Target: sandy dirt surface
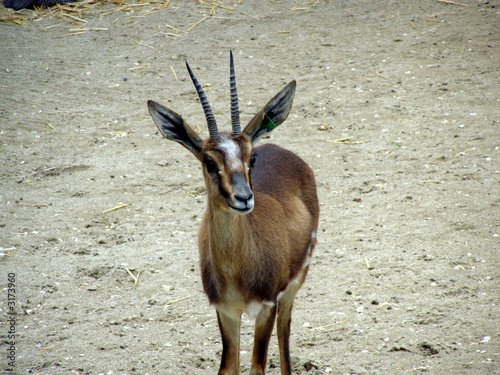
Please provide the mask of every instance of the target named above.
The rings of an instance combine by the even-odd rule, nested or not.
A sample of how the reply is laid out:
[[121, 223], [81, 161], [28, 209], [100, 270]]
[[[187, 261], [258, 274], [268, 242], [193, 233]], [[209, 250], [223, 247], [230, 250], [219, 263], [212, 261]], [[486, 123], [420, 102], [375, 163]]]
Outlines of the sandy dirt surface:
[[[198, 161], [182, 147], [161, 137], [147, 111], [146, 102], [150, 98], [171, 107], [206, 136], [204, 115], [183, 63], [187, 59], [205, 88], [221, 128], [229, 125], [229, 49], [234, 50], [242, 121], [246, 122], [289, 81], [296, 78], [298, 85], [291, 116], [263, 142], [274, 142], [295, 152], [310, 164], [316, 175], [321, 208], [319, 241], [308, 278], [295, 301], [291, 348], [295, 374], [500, 374], [499, 280], [500, 276], [500, 1], [461, 0], [454, 3], [434, 1], [244, 1], [239, 4], [208, 2], [139, 3], [117, 9], [113, 4], [95, 4], [86, 12], [43, 12], [20, 25], [10, 21], [0, 23], [0, 201], [1, 369], [27, 374], [216, 374], [222, 346], [214, 313], [202, 291], [195, 240], [207, 197]], [[248, 374], [253, 333], [252, 321], [244, 320], [242, 336], [242, 372]], [[276, 336], [272, 336], [268, 374], [280, 374]], [[15, 334], [15, 365], [7, 361], [9, 334]], [[16, 312], [14, 329], [9, 325], [10, 307]]]

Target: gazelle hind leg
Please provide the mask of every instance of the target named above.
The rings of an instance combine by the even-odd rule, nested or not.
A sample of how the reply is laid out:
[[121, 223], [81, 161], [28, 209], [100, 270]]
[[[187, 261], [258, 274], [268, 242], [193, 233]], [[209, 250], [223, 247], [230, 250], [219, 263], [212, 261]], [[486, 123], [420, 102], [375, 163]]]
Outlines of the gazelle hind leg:
[[222, 339], [223, 349], [220, 368], [218, 374], [221, 375], [240, 375], [240, 339], [241, 319], [241, 315], [236, 319], [225, 314], [217, 310], [217, 315], [219, 327]]
[[264, 305], [256, 318], [255, 324], [254, 347], [253, 351], [251, 375], [264, 375], [266, 367], [269, 342], [273, 331], [277, 308], [274, 304], [271, 306]]
[[309, 266], [305, 266], [295, 280], [292, 281], [288, 286], [285, 291], [282, 292], [278, 301], [277, 324], [277, 331], [280, 353], [281, 375], [291, 375], [290, 349], [289, 342], [290, 336], [291, 314], [295, 297], [300, 288], [304, 282], [308, 272]]

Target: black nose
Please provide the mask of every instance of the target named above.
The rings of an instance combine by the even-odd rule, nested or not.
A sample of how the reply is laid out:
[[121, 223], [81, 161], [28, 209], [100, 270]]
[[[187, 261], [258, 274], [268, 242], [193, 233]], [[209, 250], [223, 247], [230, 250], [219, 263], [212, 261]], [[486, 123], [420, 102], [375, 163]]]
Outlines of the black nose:
[[253, 199], [253, 193], [247, 183], [245, 178], [243, 174], [235, 174], [232, 179], [234, 196], [234, 200], [238, 203], [245, 205]]
[[234, 196], [234, 199], [239, 202], [245, 204], [246, 204], [253, 198], [253, 194], [247, 186], [248, 190], [249, 191], [244, 191], [240, 193], [236, 193]]
[[233, 179], [233, 183], [234, 199], [243, 203], [245, 203], [253, 198], [253, 194], [245, 179], [243, 177], [241, 178]]

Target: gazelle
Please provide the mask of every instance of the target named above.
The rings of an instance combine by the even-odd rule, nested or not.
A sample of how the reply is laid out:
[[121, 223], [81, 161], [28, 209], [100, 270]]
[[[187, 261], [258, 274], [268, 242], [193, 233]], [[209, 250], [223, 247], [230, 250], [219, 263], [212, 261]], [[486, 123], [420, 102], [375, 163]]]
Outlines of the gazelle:
[[291, 109], [296, 84], [293, 80], [281, 91], [241, 130], [232, 51], [230, 57], [230, 88], [232, 133], [219, 132], [208, 99], [186, 61], [186, 65], [203, 107], [209, 130], [209, 138], [204, 140], [175, 112], [153, 101], [148, 101], [149, 112], [163, 136], [179, 143], [193, 153], [201, 163], [206, 186], [208, 202], [199, 233], [199, 251], [202, 282], [210, 303], [216, 308], [223, 349], [219, 374], [240, 374], [240, 330], [242, 312], [255, 319], [255, 330], [251, 374], [265, 374], [269, 342], [277, 315], [277, 330], [280, 352], [281, 371], [283, 375], [291, 373], [289, 342], [292, 306], [295, 296], [305, 280], [316, 241], [319, 212], [319, 206], [314, 175], [310, 167], [295, 154], [276, 145], [268, 144], [254, 148], [254, 144], [259, 138], [279, 125], [286, 119]]

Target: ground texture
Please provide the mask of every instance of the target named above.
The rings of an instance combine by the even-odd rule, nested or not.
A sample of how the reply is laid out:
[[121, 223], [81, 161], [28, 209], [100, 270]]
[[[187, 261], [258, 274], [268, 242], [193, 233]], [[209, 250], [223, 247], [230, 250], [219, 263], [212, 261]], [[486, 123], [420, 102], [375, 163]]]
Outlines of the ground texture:
[[[242, 122], [246, 122], [292, 78], [298, 83], [294, 106], [287, 121], [262, 142], [274, 142], [299, 154], [315, 170], [321, 207], [319, 241], [307, 280], [296, 300], [292, 330], [292, 357], [296, 374], [500, 374], [499, 280], [500, 276], [500, 2], [496, 1], [332, 1], [243, 1], [239, 3], [176, 1], [161, 3], [74, 3], [61, 8], [13, 13], [1, 8], [0, 41], [0, 201], [1, 369], [13, 369], [21, 374], [216, 374], [222, 348], [214, 312], [202, 292], [195, 239], [207, 197], [198, 162], [185, 149], [160, 137], [147, 111], [146, 102], [150, 98], [171, 107], [206, 135], [204, 116], [183, 63], [187, 59], [205, 88], [221, 128], [229, 125], [229, 49], [235, 56]], [[14, 368], [5, 361], [8, 350], [9, 274], [14, 281], [16, 361]], [[249, 373], [253, 322], [244, 320], [242, 340], [242, 372]], [[280, 374], [277, 341], [272, 337], [268, 374]]]

